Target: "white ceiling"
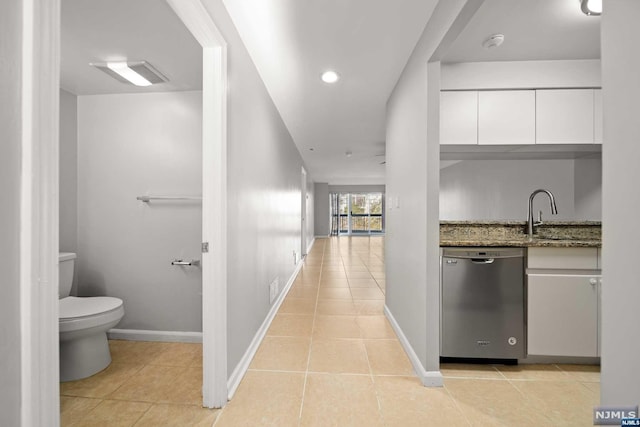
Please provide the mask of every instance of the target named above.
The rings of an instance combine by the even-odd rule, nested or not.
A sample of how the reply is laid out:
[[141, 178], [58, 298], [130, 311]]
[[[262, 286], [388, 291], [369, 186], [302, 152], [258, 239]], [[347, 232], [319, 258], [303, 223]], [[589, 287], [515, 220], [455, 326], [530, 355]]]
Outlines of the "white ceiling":
[[[202, 48], [164, 0], [62, 0], [61, 27], [61, 88], [78, 95], [117, 93], [154, 92], [185, 90], [200, 90], [202, 86]], [[169, 82], [143, 88], [119, 82], [105, 73], [90, 66], [90, 62], [123, 61], [121, 60], [137, 61], [146, 60], [169, 78]]]
[[[384, 159], [385, 141], [385, 104], [435, 5], [436, 0], [277, 0], [223, 0], [309, 170], [314, 181], [336, 184], [384, 183]], [[319, 75], [326, 69], [335, 69], [342, 79], [334, 85], [324, 84]], [[347, 151], [353, 152], [350, 158], [344, 155]]]
[[[223, 0], [315, 181], [337, 184], [384, 183], [383, 159], [385, 132], [385, 104], [436, 3], [430, 0], [377, 1], [367, 0], [318, 0], [314, 1], [284, 0], [269, 2], [262, 0]], [[599, 58], [599, 18], [586, 16], [580, 11], [579, 0], [486, 0], [469, 24], [444, 57], [444, 62], [575, 59]], [[342, 80], [334, 86], [323, 84], [319, 79], [320, 72], [331, 67], [342, 74]], [[491, 50], [482, 49], [481, 44], [486, 37], [498, 32], [504, 34], [506, 40], [500, 48]], [[347, 150], [353, 153], [348, 159], [344, 154]]]
[[[600, 18], [595, 16], [587, 16], [581, 12], [579, 0], [485, 0], [470, 22], [443, 57], [443, 62], [512, 61], [535, 60], [551, 60], [600, 59]], [[498, 48], [486, 49], [481, 46], [482, 42], [491, 35], [497, 33], [505, 35], [505, 42]]]
[[[223, 0], [307, 166], [313, 181], [337, 184], [384, 184], [385, 118], [386, 102], [437, 1], [433, 0]], [[111, 60], [146, 60], [170, 78], [171, 82], [152, 87], [151, 91], [200, 90], [202, 77], [201, 49], [164, 0], [62, 0], [62, 46], [61, 87], [77, 95], [150, 91], [120, 83], [87, 63]], [[444, 57], [445, 62], [569, 59], [599, 59], [599, 18], [585, 16], [580, 11], [578, 0], [486, 0]], [[482, 40], [494, 33], [505, 34], [505, 42], [500, 48], [489, 50], [481, 48]], [[327, 69], [335, 69], [343, 76], [336, 85], [328, 85], [319, 80], [320, 73]]]

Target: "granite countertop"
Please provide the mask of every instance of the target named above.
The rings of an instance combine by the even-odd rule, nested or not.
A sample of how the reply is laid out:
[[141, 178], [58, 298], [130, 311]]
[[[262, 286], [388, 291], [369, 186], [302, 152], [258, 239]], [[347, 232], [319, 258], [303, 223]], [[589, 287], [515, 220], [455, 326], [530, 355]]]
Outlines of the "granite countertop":
[[550, 221], [536, 228], [533, 239], [526, 234], [526, 221], [481, 221], [440, 221], [440, 246], [453, 247], [601, 247], [601, 223], [594, 221]]

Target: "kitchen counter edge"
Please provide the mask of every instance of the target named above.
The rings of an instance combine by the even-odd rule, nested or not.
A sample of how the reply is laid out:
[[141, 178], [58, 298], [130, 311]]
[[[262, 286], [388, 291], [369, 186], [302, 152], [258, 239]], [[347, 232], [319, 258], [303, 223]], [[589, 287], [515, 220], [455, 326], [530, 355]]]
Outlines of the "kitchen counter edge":
[[517, 240], [440, 240], [440, 247], [568, 247], [595, 247], [599, 248], [603, 245], [601, 241], [591, 240], [564, 240], [542, 239], [530, 239], [526, 238]]

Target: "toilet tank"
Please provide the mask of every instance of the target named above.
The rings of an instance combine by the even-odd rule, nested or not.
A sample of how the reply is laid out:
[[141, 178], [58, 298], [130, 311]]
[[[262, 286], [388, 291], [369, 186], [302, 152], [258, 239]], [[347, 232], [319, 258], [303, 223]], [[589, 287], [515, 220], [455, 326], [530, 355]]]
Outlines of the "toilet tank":
[[74, 265], [76, 257], [75, 253], [62, 252], [64, 253], [59, 253], [59, 298], [69, 297], [73, 281], [74, 269]]

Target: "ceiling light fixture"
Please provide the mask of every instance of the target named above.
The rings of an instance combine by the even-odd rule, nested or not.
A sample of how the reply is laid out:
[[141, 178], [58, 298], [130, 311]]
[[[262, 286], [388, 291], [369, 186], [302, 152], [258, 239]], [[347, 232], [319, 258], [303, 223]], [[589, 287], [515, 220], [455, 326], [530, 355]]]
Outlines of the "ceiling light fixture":
[[329, 84], [336, 83], [340, 78], [340, 77], [338, 73], [334, 71], [330, 70], [326, 71], [321, 74], [321, 79], [326, 83], [331, 83]]
[[139, 61], [137, 62], [117, 62], [95, 63], [90, 63], [90, 65], [95, 67], [118, 80], [122, 82], [142, 87], [165, 82], [169, 80], [150, 64], [145, 61]]
[[504, 42], [504, 38], [505, 38], [503, 34], [494, 34], [485, 39], [482, 43], [482, 47], [486, 49], [490, 49], [495, 48], [499, 46]]
[[602, 11], [602, 0], [580, 0], [581, 4], [581, 8], [582, 12], [589, 16], [597, 16], [601, 15]]

